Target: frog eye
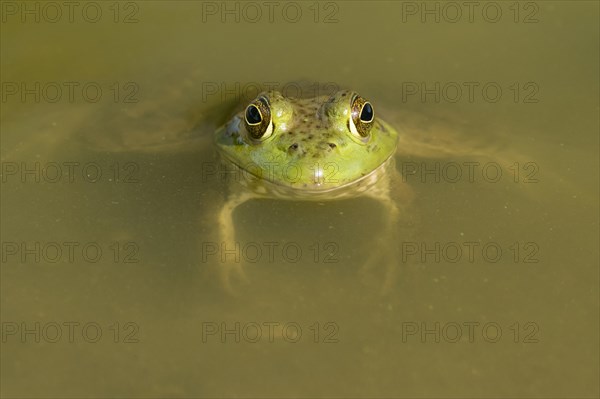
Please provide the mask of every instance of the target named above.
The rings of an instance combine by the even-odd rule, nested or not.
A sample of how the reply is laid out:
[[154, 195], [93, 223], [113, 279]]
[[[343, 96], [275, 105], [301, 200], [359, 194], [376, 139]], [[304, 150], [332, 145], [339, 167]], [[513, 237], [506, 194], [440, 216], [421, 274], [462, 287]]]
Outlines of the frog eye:
[[368, 136], [374, 122], [374, 116], [375, 118], [374, 110], [370, 102], [357, 95], [352, 99], [351, 110], [351, 117], [349, 121], [349, 127], [351, 132], [355, 135], [364, 138]]
[[265, 139], [271, 135], [273, 131], [273, 126], [269, 103], [265, 97], [260, 97], [256, 100], [247, 106], [244, 114], [244, 118], [247, 132], [251, 138], [256, 140]]

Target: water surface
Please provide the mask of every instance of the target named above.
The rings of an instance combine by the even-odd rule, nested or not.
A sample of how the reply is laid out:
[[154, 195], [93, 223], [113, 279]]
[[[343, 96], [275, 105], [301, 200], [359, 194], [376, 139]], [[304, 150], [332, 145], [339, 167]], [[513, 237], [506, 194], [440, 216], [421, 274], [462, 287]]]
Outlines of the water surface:
[[[465, 9], [458, 20], [443, 3], [427, 3], [441, 18], [421, 13], [422, 2], [367, 2], [295, 3], [304, 14], [296, 24], [277, 13], [254, 24], [251, 12], [240, 3], [240, 21], [211, 14], [221, 2], [154, 2], [99, 3], [103, 16], [94, 24], [75, 12], [73, 20], [45, 21], [52, 11], [40, 9], [40, 22], [19, 13], [26, 3], [4, 2], [2, 29], [2, 270], [2, 395], [12, 397], [598, 397], [598, 5], [591, 2], [494, 3], [503, 13], [495, 23], [477, 7], [470, 22]], [[402, 132], [404, 141], [427, 132], [455, 149], [478, 143], [473, 152], [419, 153], [402, 146], [396, 165], [405, 177], [394, 193], [404, 212], [392, 235], [384, 234], [385, 208], [369, 199], [319, 203], [261, 200], [244, 203], [234, 215], [242, 259], [259, 258], [244, 265], [248, 282], [236, 282], [237, 296], [224, 292], [216, 275], [221, 259], [207, 252], [218, 239], [215, 218], [227, 189], [213, 168], [216, 164], [210, 136], [239, 95], [251, 93], [255, 86], [301, 80], [335, 83], [359, 91]], [[366, 259], [386, 245], [395, 249], [393, 257], [365, 270]], [[301, 256], [283, 251], [301, 248]], [[22, 83], [35, 94], [22, 94]], [[464, 174], [455, 179], [456, 164]]]

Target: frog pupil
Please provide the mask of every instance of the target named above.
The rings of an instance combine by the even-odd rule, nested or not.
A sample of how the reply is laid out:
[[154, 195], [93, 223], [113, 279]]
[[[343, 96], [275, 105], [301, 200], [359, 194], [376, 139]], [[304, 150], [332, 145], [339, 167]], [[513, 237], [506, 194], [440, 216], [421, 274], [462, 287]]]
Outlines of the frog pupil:
[[246, 118], [249, 124], [256, 124], [261, 122], [262, 118], [260, 113], [257, 107], [253, 105], [252, 105], [247, 108], [246, 114]]
[[373, 118], [373, 111], [372, 107], [370, 103], [366, 102], [363, 107], [360, 116], [361, 121], [366, 122], [370, 122]]

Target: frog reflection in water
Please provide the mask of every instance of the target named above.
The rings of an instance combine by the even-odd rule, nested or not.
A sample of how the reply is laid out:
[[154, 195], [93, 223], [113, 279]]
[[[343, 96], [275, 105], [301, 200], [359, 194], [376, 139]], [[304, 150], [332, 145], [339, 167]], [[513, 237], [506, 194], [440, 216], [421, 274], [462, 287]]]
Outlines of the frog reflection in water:
[[[370, 197], [382, 203], [387, 209], [387, 226], [381, 233], [390, 233], [399, 213], [398, 207], [390, 195], [393, 174], [397, 173], [393, 161], [398, 139], [397, 131], [377, 115], [374, 106], [367, 100], [355, 92], [343, 90], [330, 95], [311, 98], [287, 98], [275, 90], [261, 94], [215, 133], [216, 144], [222, 157], [249, 178], [234, 179], [228, 199], [218, 214], [220, 241], [226, 248], [234, 248], [235, 230], [232, 216], [237, 206], [251, 199], [268, 198], [315, 201], [338, 200], [363, 196]], [[232, 290], [231, 282], [232, 272], [243, 278], [243, 267], [238, 263], [222, 264], [221, 276], [226, 289]], [[386, 248], [380, 248], [373, 253], [385, 256]]]

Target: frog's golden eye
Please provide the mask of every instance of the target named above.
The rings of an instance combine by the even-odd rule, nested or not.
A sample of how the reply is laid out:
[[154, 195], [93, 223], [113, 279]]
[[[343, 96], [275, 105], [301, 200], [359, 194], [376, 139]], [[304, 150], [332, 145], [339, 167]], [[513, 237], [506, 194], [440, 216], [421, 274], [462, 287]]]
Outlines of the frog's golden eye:
[[353, 134], [363, 138], [367, 137], [374, 123], [374, 116], [375, 118], [374, 110], [370, 102], [357, 95], [352, 99], [351, 108], [351, 117], [349, 121], [349, 126], [350, 130]]
[[270, 107], [268, 101], [265, 97], [260, 97], [252, 103], [248, 105], [245, 111], [244, 118], [247, 132], [251, 138], [256, 140], [265, 139], [271, 135], [273, 131], [273, 123], [272, 123]]

